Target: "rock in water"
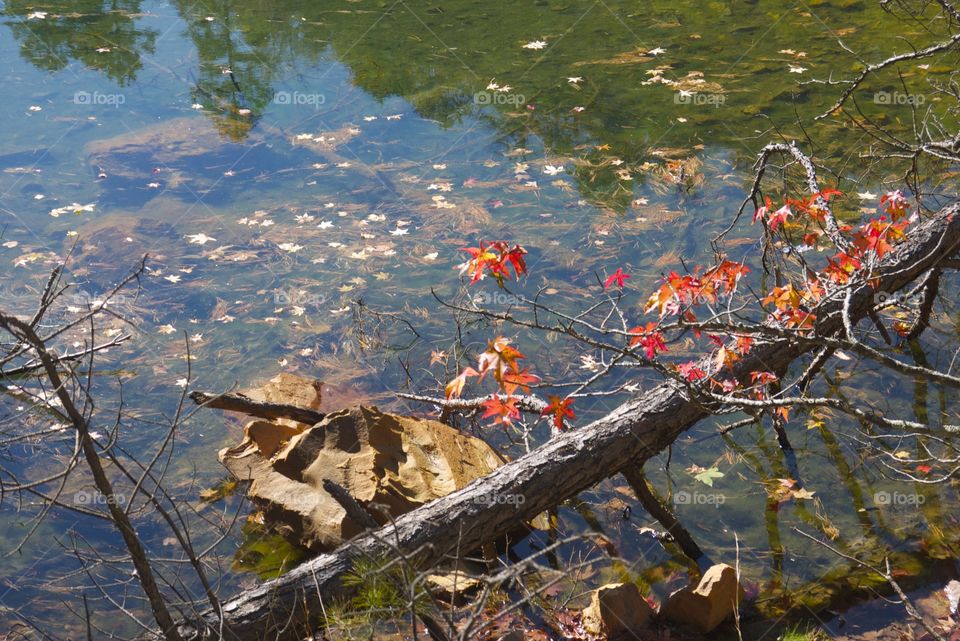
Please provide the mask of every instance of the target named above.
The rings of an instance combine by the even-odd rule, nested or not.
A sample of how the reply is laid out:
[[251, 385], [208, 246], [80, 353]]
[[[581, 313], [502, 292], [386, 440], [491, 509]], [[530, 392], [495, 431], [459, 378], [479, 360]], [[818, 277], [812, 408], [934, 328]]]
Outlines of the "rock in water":
[[[172, 226], [162, 221], [142, 216], [113, 215], [105, 217], [91, 218], [78, 229], [78, 238], [65, 237], [63, 251], [71, 253], [71, 274], [84, 279], [84, 283], [70, 294], [90, 295], [90, 301], [110, 290], [117, 282], [131, 273], [138, 265], [143, 256], [149, 252], [151, 264], [168, 262], [175, 263], [181, 259], [183, 252], [180, 233]], [[114, 306], [121, 304], [124, 297], [119, 296], [112, 301]]]
[[319, 411], [321, 407], [323, 382], [286, 373], [280, 373], [258, 388], [243, 392], [245, 396], [257, 401], [286, 404]]
[[[268, 519], [281, 521], [291, 526], [298, 543], [316, 551], [327, 551], [362, 531], [362, 527], [347, 516], [346, 511], [323, 488], [323, 480], [328, 479], [342, 486], [363, 506], [385, 504], [390, 515], [395, 516], [461, 488], [501, 465], [503, 461], [492, 448], [482, 441], [438, 422], [383, 413], [376, 408], [362, 406], [328, 414], [321, 422], [311, 427], [287, 421], [253, 421], [246, 425], [244, 443], [220, 452], [220, 460], [236, 477], [252, 481], [247, 494], [263, 508]], [[285, 388], [281, 402], [291, 403], [290, 389], [298, 386], [289, 380], [273, 385]], [[309, 392], [300, 388], [307, 395], [294, 404], [301, 404], [309, 400]], [[384, 515], [373, 513], [380, 523], [387, 522]], [[267, 400], [280, 400], [268, 393]]]
[[613, 583], [602, 586], [591, 593], [591, 603], [583, 612], [583, 625], [585, 630], [592, 635], [604, 635], [611, 640], [624, 637], [637, 638], [636, 633], [647, 624], [653, 614], [653, 610], [643, 597], [637, 585], [632, 583]]
[[676, 623], [693, 626], [703, 633], [711, 631], [736, 611], [739, 605], [744, 602], [745, 594], [737, 579], [736, 570], [727, 564], [717, 564], [707, 570], [696, 587], [688, 586], [672, 593], [663, 607], [661, 613], [666, 618]]
[[242, 188], [237, 182], [226, 179], [222, 167], [229, 167], [231, 172], [240, 175], [249, 172], [254, 175], [289, 167], [289, 160], [265, 143], [263, 136], [257, 133], [247, 136], [242, 145], [224, 137], [216, 125], [207, 118], [199, 115], [172, 119], [149, 125], [108, 138], [91, 141], [85, 148], [91, 173], [105, 191], [98, 200], [99, 204], [112, 207], [139, 208], [162, 192], [193, 203], [199, 196], [207, 203], [225, 203], [233, 199]]

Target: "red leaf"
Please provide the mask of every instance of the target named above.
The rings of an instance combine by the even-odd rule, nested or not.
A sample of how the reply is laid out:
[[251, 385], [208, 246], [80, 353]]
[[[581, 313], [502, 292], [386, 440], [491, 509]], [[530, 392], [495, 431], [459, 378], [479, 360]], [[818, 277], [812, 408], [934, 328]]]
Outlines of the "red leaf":
[[763, 220], [766, 216], [773, 204], [770, 198], [766, 196], [764, 205], [756, 210], [753, 217], [751, 224], [755, 223], [759, 220]]
[[638, 326], [629, 330], [629, 334], [633, 336], [628, 347], [634, 347], [638, 345], [643, 346], [646, 357], [650, 360], [654, 359], [658, 352], [666, 352], [667, 350], [662, 334], [654, 329], [658, 324], [651, 322], [644, 326]]
[[528, 272], [523, 256], [527, 251], [519, 245], [510, 246], [506, 241], [495, 241], [488, 243], [481, 241], [478, 247], [466, 247], [460, 249], [469, 254], [471, 258], [467, 261], [459, 265], [460, 273], [471, 276], [470, 284], [477, 282], [489, 272], [497, 281], [501, 285], [510, 278], [509, 266], [513, 268], [514, 274], [517, 279]]
[[707, 375], [705, 371], [699, 367], [697, 361], [691, 361], [691, 362], [680, 364], [677, 367], [679, 373], [690, 382], [706, 378]]
[[512, 421], [520, 418], [520, 414], [519, 410], [516, 406], [516, 397], [506, 397], [504, 398], [494, 395], [484, 401], [482, 405], [485, 410], [483, 417], [484, 419], [493, 417], [493, 424], [501, 423], [508, 426]]
[[908, 201], [900, 190], [895, 190], [887, 193], [882, 196], [880, 200], [880, 204], [891, 217], [895, 221], [906, 215], [909, 205]]
[[529, 386], [540, 381], [540, 378], [535, 375], [530, 374], [526, 367], [520, 371], [507, 371], [502, 378], [504, 390], [508, 395], [512, 395], [518, 388], [527, 393], [531, 392]]
[[495, 379], [502, 389], [505, 385], [505, 376], [511, 371], [516, 374], [520, 374], [520, 368], [517, 360], [524, 359], [524, 355], [510, 345], [511, 340], [498, 335], [493, 341], [489, 341], [487, 350], [481, 354], [478, 360], [479, 375], [482, 380], [488, 373], [492, 372]]
[[751, 373], [751, 381], [755, 384], [764, 385], [775, 382], [779, 379], [774, 373], [767, 371], [755, 371]]
[[630, 275], [624, 274], [619, 266], [615, 272], [606, 279], [604, 283], [604, 289], [609, 288], [611, 284], [616, 283], [618, 287], [623, 288], [625, 280], [630, 278]]
[[556, 395], [552, 395], [548, 397], [552, 404], [542, 411], [542, 416], [551, 416], [555, 427], [559, 430], [563, 429], [564, 421], [565, 418], [573, 419], [577, 418], [572, 408], [573, 400], [569, 398], [563, 399]]

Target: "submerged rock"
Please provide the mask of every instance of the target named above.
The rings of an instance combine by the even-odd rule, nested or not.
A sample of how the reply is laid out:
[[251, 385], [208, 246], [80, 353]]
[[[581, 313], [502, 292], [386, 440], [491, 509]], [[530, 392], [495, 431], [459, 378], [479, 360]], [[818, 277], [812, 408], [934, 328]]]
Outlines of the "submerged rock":
[[726, 564], [718, 564], [707, 569], [696, 587], [688, 586], [671, 593], [660, 614], [672, 622], [693, 627], [704, 633], [711, 631], [735, 612], [745, 599], [745, 594], [737, 579], [736, 569]]
[[[220, 452], [220, 461], [238, 478], [251, 481], [247, 495], [262, 507], [268, 519], [288, 524], [297, 543], [317, 551], [327, 551], [364, 529], [348, 516], [343, 507], [322, 487], [327, 478], [344, 488], [362, 506], [383, 505], [391, 518], [461, 488], [501, 465], [503, 461], [489, 445], [439, 422], [383, 413], [375, 407], [361, 406], [329, 414], [313, 427], [291, 421], [253, 420], [245, 426], [243, 443]], [[261, 393], [266, 400], [295, 404], [313, 409], [319, 408], [320, 392], [308, 381], [287, 375], [283, 380], [274, 379]], [[387, 516], [371, 509], [372, 516], [380, 523], [387, 522]]]
[[183, 252], [180, 235], [172, 225], [154, 218], [128, 215], [114, 215], [92, 218], [79, 227], [77, 239], [66, 237], [63, 252], [69, 252], [71, 256], [69, 263], [72, 275], [89, 280], [93, 289], [92, 294], [101, 294], [137, 268], [144, 255], [149, 253], [151, 264], [178, 260]]
[[[167, 172], [163, 179], [168, 183], [175, 180], [168, 171], [171, 166], [183, 171], [183, 161], [219, 153], [225, 145], [220, 135], [205, 117], [184, 117], [169, 120], [122, 133], [112, 137], [95, 140], [87, 144], [86, 150], [91, 168], [104, 180], [123, 178], [141, 180], [140, 189], [146, 189], [146, 183], [157, 179], [153, 169], [158, 168]], [[180, 184], [175, 182], [171, 186]]]
[[224, 203], [235, 197], [242, 188], [242, 182], [228, 180], [231, 175], [257, 175], [287, 166], [286, 160], [267, 145], [261, 136], [251, 136], [241, 144], [226, 139], [209, 119], [198, 116], [187, 116], [149, 125], [108, 138], [91, 141], [85, 149], [91, 174], [96, 177], [104, 192], [98, 203], [115, 207], [140, 207], [161, 193], [173, 194], [192, 203], [201, 198], [208, 204]]
[[590, 604], [583, 612], [582, 622], [585, 630], [592, 635], [604, 635], [611, 640], [624, 637], [637, 638], [636, 633], [647, 624], [653, 615], [653, 610], [643, 597], [637, 585], [632, 583], [611, 583], [592, 591]]

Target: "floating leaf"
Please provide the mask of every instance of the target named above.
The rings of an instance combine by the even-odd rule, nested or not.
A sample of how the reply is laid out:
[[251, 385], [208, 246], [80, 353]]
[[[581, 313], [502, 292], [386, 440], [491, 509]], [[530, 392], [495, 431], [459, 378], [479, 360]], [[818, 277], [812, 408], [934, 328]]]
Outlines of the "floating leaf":
[[724, 473], [720, 472], [715, 466], [704, 470], [694, 475], [695, 480], [713, 488], [715, 478], [716, 479], [724, 477]]

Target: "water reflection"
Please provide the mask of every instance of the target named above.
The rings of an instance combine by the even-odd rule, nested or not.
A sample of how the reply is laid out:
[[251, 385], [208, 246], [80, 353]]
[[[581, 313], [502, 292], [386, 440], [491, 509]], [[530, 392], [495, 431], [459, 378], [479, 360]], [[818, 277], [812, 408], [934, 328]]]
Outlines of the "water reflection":
[[[517, 146], [543, 146], [550, 154], [579, 156], [574, 176], [578, 190], [590, 201], [622, 212], [630, 207], [637, 184], [647, 181], [646, 165], [694, 153], [706, 143], [728, 147], [737, 157], [750, 161], [758, 143], [747, 142], [754, 129], [788, 125], [798, 116], [811, 115], [823, 106], [822, 100], [786, 101], [786, 95], [810, 94], [786, 71], [792, 56], [779, 51], [783, 43], [768, 37], [751, 43], [750, 63], [742, 59], [742, 42], [760, 28], [754, 23], [729, 32], [714, 23], [738, 23], [745, 19], [726, 2], [681, 15], [671, 3], [656, 3], [640, 16], [628, 2], [605, 3], [604, 8], [535, 6], [524, 9], [522, 19], [509, 3], [456, 3], [438, 7], [420, 7], [405, 3], [358, 3], [339, 9], [293, 0], [271, 3], [222, 1], [200, 5], [174, 1], [197, 60], [182, 75], [195, 101], [228, 139], [242, 141], [283, 97], [309, 97], [319, 107], [334, 102], [333, 89], [316, 61], [332, 54], [351, 71], [353, 84], [378, 100], [400, 95], [423, 117], [447, 126], [469, 121], [493, 127], [504, 142]], [[133, 83], [145, 57], [154, 53], [157, 32], [142, 26], [140, 2], [101, 3], [88, 0], [78, 5], [7, 3], [8, 26], [21, 43], [21, 55], [43, 70], [60, 70], [75, 59], [123, 85]], [[810, 19], [787, 11], [776, 29], [804, 24]], [[807, 60], [829, 44], [825, 38], [808, 43]], [[545, 42], [544, 49], [530, 48], [532, 42]]]
[[[821, 25], [855, 21], [866, 26], [882, 14], [880, 6], [863, 6], [856, 17], [844, 8], [819, 6], [815, 15], [764, 2], [767, 14], [737, 9], [737, 3], [713, 3], [690, 12], [679, 11], [674, 3], [654, 2], [640, 14], [630, 2], [517, 8], [510, 4], [455, 2], [428, 8], [407, 3], [359, 2], [337, 7], [291, 0], [269, 3], [226, 0], [198, 5], [179, 0], [173, 2], [197, 61], [182, 74], [193, 98], [227, 139], [243, 141], [271, 109], [298, 100], [314, 105], [316, 114], [336, 100], [335, 89], [317, 62], [331, 54], [351, 71], [353, 84], [380, 101], [399, 95], [423, 117], [447, 127], [466, 122], [492, 127], [511, 146], [542, 146], [549, 154], [577, 156], [579, 160], [572, 174], [579, 192], [591, 203], [620, 212], [628, 210], [649, 177], [649, 167], [670, 158], [685, 158], [709, 145], [727, 148], [737, 162], [751, 163], [756, 149], [772, 135], [806, 135], [794, 124], [818, 114], [834, 97], [800, 81], [827, 70], [821, 62], [836, 53], [835, 35]], [[80, 3], [5, 3], [8, 26], [21, 44], [21, 55], [41, 69], [56, 71], [77, 60], [123, 85], [133, 83], [145, 57], [154, 53], [157, 32], [141, 26], [140, 1], [105, 3], [86, 0]], [[850, 144], [858, 134], [824, 125], [816, 135], [828, 156]], [[868, 29], [849, 29], [848, 43], [863, 53], [877, 46]]]
[[143, 66], [142, 56], [154, 54], [158, 31], [143, 27], [139, 20], [142, 0], [72, 0], [68, 2], [29, 2], [21, 0], [6, 0], [0, 13], [7, 18], [5, 22], [14, 38], [19, 42], [21, 56], [41, 70], [55, 72], [65, 69], [75, 60], [90, 69], [99, 71], [122, 87], [132, 85]]

